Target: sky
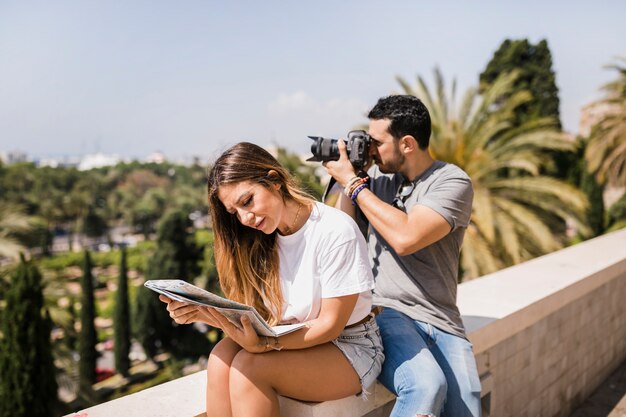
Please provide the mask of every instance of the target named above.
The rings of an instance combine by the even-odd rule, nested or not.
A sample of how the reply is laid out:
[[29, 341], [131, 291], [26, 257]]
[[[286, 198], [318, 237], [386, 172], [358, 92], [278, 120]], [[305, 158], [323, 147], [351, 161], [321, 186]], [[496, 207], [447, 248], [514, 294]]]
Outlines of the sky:
[[532, 44], [546, 38], [551, 52], [561, 104], [561, 120], [566, 131], [577, 133], [581, 107], [601, 97], [601, 86], [616, 78], [616, 73], [605, 68], [619, 56], [626, 56], [626, 1], [449, 1], [387, 0], [245, 1], [85, 0], [26, 1], [0, 0], [0, 151], [22, 151], [36, 158], [78, 156], [99, 152], [137, 159], [159, 150], [171, 158], [214, 158], [231, 144], [246, 140], [265, 146], [278, 145], [304, 155], [311, 146], [307, 136], [344, 137], [348, 131], [367, 122], [366, 114], [379, 97], [400, 92], [397, 75], [414, 84], [418, 74], [433, 88], [433, 69], [439, 67], [449, 88], [456, 79], [457, 95], [476, 85], [480, 74], [504, 39], [528, 39]]

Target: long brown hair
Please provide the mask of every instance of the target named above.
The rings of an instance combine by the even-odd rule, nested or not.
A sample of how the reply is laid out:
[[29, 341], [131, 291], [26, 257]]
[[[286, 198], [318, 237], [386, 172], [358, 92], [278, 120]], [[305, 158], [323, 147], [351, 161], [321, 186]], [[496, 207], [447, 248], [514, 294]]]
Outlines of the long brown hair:
[[251, 181], [273, 190], [276, 184], [280, 185], [279, 192], [284, 202], [295, 201], [301, 204], [309, 205], [315, 199], [301, 189], [291, 174], [270, 154], [262, 148], [251, 143], [242, 142], [233, 146], [222, 154], [215, 162], [209, 173], [208, 180], [208, 201], [215, 236], [214, 252], [221, 289], [228, 298], [254, 307], [273, 326], [280, 321], [284, 299], [282, 295], [279, 274], [279, 264], [276, 231], [268, 235], [258, 230], [242, 225], [235, 215], [229, 213], [217, 196], [220, 185]]

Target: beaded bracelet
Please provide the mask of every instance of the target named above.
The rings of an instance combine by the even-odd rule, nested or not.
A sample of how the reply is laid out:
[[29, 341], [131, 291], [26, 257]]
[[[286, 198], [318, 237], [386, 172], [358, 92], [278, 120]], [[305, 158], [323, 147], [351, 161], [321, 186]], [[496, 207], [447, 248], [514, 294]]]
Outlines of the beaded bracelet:
[[363, 184], [367, 184], [369, 187], [369, 177], [365, 176], [367, 177], [360, 178], [359, 181], [355, 181], [354, 184], [352, 184], [348, 193], [345, 194], [349, 197], [351, 197], [354, 192], [359, 186]]
[[361, 184], [352, 192], [351, 196], [352, 204], [352, 205], [356, 205], [356, 199], [358, 195], [363, 189], [368, 188], [369, 188], [369, 186], [366, 182]]
[[279, 351], [283, 349], [283, 345], [282, 347], [279, 343], [278, 337], [272, 337], [274, 340], [274, 344], [270, 347], [274, 350]]
[[[264, 346], [264, 351], [262, 352], [266, 352], [270, 350], [275, 350], [279, 351], [283, 349], [283, 345], [282, 347], [279, 342], [278, 337], [272, 337], [264, 336], [265, 343]], [[270, 344], [270, 338], [274, 340]], [[260, 343], [259, 346], [261, 346]]]
[[361, 181], [361, 178], [357, 176], [354, 176], [349, 180], [344, 188], [344, 193], [348, 199], [351, 195], [351, 188], [357, 183]]

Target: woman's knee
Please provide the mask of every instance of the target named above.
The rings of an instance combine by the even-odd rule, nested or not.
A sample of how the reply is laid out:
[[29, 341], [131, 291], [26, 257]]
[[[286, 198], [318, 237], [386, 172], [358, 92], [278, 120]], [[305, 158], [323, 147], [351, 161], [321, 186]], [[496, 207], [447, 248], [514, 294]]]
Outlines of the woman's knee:
[[272, 353], [260, 354], [250, 353], [244, 350], [240, 350], [236, 355], [231, 364], [229, 379], [231, 389], [244, 388], [247, 384], [252, 383], [256, 385], [271, 385], [271, 365], [268, 356]]
[[241, 349], [241, 347], [229, 338], [225, 338], [220, 341], [212, 350], [209, 357], [207, 365], [207, 371], [210, 373], [220, 372], [226, 370], [227, 373], [234, 358]]
[[248, 378], [252, 378], [257, 372], [261, 362], [262, 362], [262, 355], [251, 353], [244, 350], [240, 350], [235, 356], [232, 361], [231, 368], [231, 373], [244, 375]]

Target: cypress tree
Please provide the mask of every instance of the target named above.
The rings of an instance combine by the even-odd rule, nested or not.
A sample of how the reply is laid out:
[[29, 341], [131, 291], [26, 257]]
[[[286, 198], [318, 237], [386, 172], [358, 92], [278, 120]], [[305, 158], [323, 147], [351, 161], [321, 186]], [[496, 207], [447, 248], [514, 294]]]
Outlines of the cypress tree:
[[515, 110], [516, 116], [515, 126], [519, 126], [525, 122], [540, 117], [553, 117], [560, 128], [559, 104], [558, 89], [555, 82], [556, 77], [552, 67], [551, 53], [546, 40], [542, 40], [536, 44], [531, 44], [527, 39], [517, 40], [507, 39], [502, 43], [485, 69], [480, 75], [480, 88], [482, 92], [497, 79], [500, 74], [516, 70], [520, 73], [513, 90], [506, 95], [511, 95], [520, 90], [528, 90], [532, 95], [532, 99]]
[[114, 315], [114, 349], [115, 365], [118, 372], [127, 377], [130, 366], [129, 354], [130, 352], [130, 319], [128, 295], [128, 287], [126, 250], [122, 248], [121, 253], [119, 278]]
[[[206, 338], [202, 337], [188, 325], [178, 325], [173, 322], [164, 305], [153, 292], [142, 286], [138, 291], [137, 298], [137, 337], [149, 357], [154, 357], [160, 349], [168, 350], [177, 355], [193, 355], [207, 353], [209, 348]], [[191, 280], [200, 272], [199, 264], [202, 254], [195, 243], [189, 230], [191, 223], [187, 215], [179, 211], [167, 213], [158, 226], [157, 235], [157, 249], [155, 253], [150, 259], [146, 273], [146, 279], [174, 279]]]
[[50, 336], [51, 321], [43, 304], [43, 288], [39, 271], [22, 257], [21, 261], [12, 277], [12, 282], [6, 294], [6, 307], [1, 327], [3, 337], [0, 341], [0, 417], [49, 416], [58, 405], [57, 388]]
[[97, 339], [97, 335], [94, 322], [96, 317], [94, 295], [94, 285], [93, 281], [91, 260], [89, 252], [85, 250], [84, 254], [83, 275], [81, 281], [82, 293], [80, 318], [81, 316], [81, 328], [79, 346], [80, 361], [79, 364], [79, 396], [86, 401], [90, 402], [94, 400], [94, 394], [91, 386], [96, 382], [96, 364], [98, 355], [96, 349]]
[[[519, 76], [512, 90], [507, 93], [501, 98], [505, 99], [522, 90], [529, 91], [533, 98], [514, 109], [515, 119], [512, 127], [518, 127], [527, 122], [543, 118], [552, 118], [557, 129], [561, 129], [559, 106], [560, 102], [550, 49], [545, 39], [533, 44], [526, 39], [512, 40], [506, 39], [495, 53], [485, 69], [480, 75], [480, 91], [483, 91], [496, 80], [499, 75], [515, 70], [519, 72]], [[571, 172], [577, 162], [571, 153], [560, 151], [551, 152], [554, 162], [553, 166], [546, 166], [544, 171], [562, 180], [571, 177]]]

